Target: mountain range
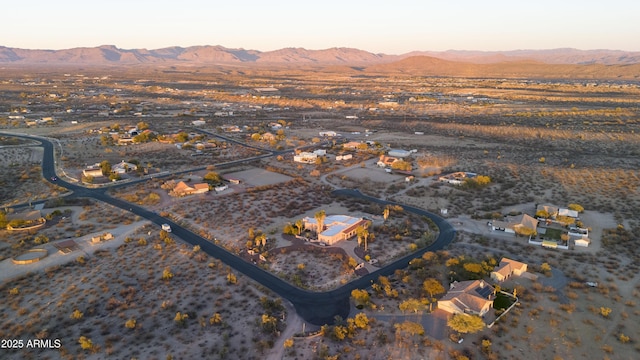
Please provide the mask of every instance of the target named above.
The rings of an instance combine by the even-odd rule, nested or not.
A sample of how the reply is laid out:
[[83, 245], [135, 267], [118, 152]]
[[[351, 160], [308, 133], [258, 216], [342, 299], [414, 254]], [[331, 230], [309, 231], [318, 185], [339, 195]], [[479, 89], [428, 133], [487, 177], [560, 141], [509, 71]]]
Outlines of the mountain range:
[[123, 65], [146, 64], [181, 65], [244, 64], [302, 64], [367, 66], [377, 64], [390, 63], [409, 58], [428, 57], [455, 62], [478, 64], [489, 64], [511, 62], [538, 62], [548, 64], [587, 64], [620, 65], [640, 63], [640, 52], [633, 52], [614, 50], [580, 50], [568, 48], [544, 50], [480, 51], [467, 51], [451, 50], [442, 52], [418, 51], [400, 55], [378, 54], [352, 48], [334, 48], [319, 50], [310, 50], [302, 48], [287, 48], [271, 51], [263, 51], [228, 48], [219, 46], [170, 47], [152, 50], [142, 49], [121, 49], [111, 44], [97, 47], [83, 47], [59, 50], [43, 50], [12, 48], [0, 46], [0, 64], [51, 65], [77, 64], [90, 65]]

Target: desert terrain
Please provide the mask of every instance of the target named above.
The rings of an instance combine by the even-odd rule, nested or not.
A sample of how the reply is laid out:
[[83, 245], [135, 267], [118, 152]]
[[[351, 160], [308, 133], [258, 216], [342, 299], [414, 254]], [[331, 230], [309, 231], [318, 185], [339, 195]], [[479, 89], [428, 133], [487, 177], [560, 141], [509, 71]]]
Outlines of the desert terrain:
[[[559, 80], [534, 67], [516, 75], [432, 77], [415, 58], [390, 70], [387, 64], [346, 71], [340, 67], [292, 69], [185, 68], [183, 73], [157, 67], [131, 69], [89, 68], [81, 74], [35, 68], [28, 76], [19, 70], [2, 72], [0, 131], [45, 136], [55, 140], [58, 177], [87, 187], [105, 189], [108, 195], [141, 206], [171, 220], [302, 289], [317, 292], [333, 290], [400, 257], [429, 245], [439, 234], [428, 220], [401, 209], [405, 204], [443, 215], [456, 229], [456, 239], [445, 249], [425, 255], [366, 289], [371, 301], [360, 307], [353, 298], [350, 316], [321, 327], [304, 323], [291, 305], [254, 281], [125, 210], [68, 195], [68, 191], [41, 176], [42, 149], [36, 143], [4, 136], [0, 139], [1, 185], [0, 204], [7, 216], [16, 216], [42, 199], [47, 225], [35, 231], [13, 232], [0, 229], [0, 290], [7, 301], [0, 305], [2, 338], [61, 339], [59, 349], [1, 350], [2, 358], [21, 358], [422, 359], [575, 359], [586, 358], [635, 359], [640, 350], [637, 299], [640, 292], [635, 234], [640, 230], [640, 147], [639, 122], [640, 84], [633, 80], [572, 76]], [[517, 295], [519, 302], [492, 326], [472, 334], [459, 334], [447, 328], [448, 314], [435, 305], [442, 293], [429, 297], [422, 282], [434, 278], [446, 289], [452, 280], [489, 279], [490, 267], [504, 256], [527, 263], [531, 277], [514, 277], [498, 286]], [[539, 204], [583, 206], [579, 221], [589, 230], [590, 246], [549, 249], [529, 243], [526, 237], [491, 230], [487, 223], [507, 216], [534, 215]], [[326, 248], [285, 233], [286, 227], [322, 211], [371, 219], [366, 252], [356, 237]], [[379, 158], [393, 149], [407, 150], [411, 173], [378, 167]], [[112, 166], [123, 161], [137, 166], [119, 175], [93, 178], [82, 174], [88, 166], [105, 162]], [[491, 179], [487, 184], [457, 186], [440, 181], [440, 175], [466, 171]], [[193, 185], [211, 178], [219, 174], [208, 193], [173, 196], [170, 190], [180, 181]], [[347, 188], [400, 205], [385, 215], [385, 206], [354, 198], [333, 196], [332, 190]], [[35, 264], [15, 265], [10, 259], [34, 248], [46, 248], [48, 256]], [[317, 150], [327, 151], [311, 163], [294, 162], [294, 154]], [[74, 239], [78, 247], [64, 255], [53, 245]], [[110, 231], [115, 239], [94, 244], [90, 238]], [[455, 264], [485, 264], [475, 273]], [[329, 130], [337, 133], [329, 138], [319, 134]]]

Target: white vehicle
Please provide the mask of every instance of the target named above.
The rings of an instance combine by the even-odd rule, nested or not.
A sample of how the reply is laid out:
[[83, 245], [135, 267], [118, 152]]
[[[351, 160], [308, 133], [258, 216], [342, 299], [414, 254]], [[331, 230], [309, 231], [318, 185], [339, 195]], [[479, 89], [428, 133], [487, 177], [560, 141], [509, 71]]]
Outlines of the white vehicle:
[[162, 224], [162, 230], [166, 231], [167, 232], [171, 232], [171, 228], [170, 225], [165, 223], [166, 224]]

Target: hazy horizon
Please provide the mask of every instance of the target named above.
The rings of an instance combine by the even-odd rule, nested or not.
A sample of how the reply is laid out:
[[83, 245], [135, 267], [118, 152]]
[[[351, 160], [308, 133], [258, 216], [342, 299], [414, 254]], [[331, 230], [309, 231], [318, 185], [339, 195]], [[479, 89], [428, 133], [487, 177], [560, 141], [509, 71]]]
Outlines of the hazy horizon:
[[265, 52], [284, 48], [327, 49], [336, 47], [355, 48], [375, 53], [394, 55], [415, 51], [502, 51], [571, 48], [586, 50], [601, 50], [640, 51], [636, 36], [640, 31], [640, 23], [634, 18], [640, 10], [640, 3], [620, 0], [606, 2], [569, 0], [562, 2], [543, 0], [529, 5], [500, 0], [480, 3], [466, 0], [450, 3], [436, 3], [401, 0], [391, 6], [388, 2], [370, 1], [339, 2], [332, 0], [319, 4], [284, 0], [267, 3], [253, 0], [237, 3], [212, 3], [200, 0], [184, 0], [177, 5], [173, 2], [142, 0], [134, 2], [115, 0], [103, 5], [76, 0], [63, 0], [56, 2], [33, 0], [12, 4], [12, 13], [21, 15], [8, 17], [0, 26], [1, 32], [12, 35], [2, 40], [2, 45], [15, 48], [53, 50], [110, 45], [123, 49], [157, 49], [175, 46], [181, 47], [218, 45], [233, 49], [250, 49]]
[[124, 51], [145, 49], [150, 51], [176, 47], [182, 48], [197, 47], [205, 47], [209, 46], [214, 47], [219, 46], [227, 49], [234, 50], [256, 51], [263, 52], [277, 51], [283, 49], [296, 48], [314, 51], [319, 51], [337, 48], [353, 49], [365, 51], [375, 54], [394, 55], [402, 55], [414, 52], [437, 52], [441, 53], [452, 52], [471, 52], [498, 53], [538, 51], [547, 51], [562, 50], [566, 49], [580, 51], [611, 51], [634, 52], [640, 52], [640, 50], [631, 50], [608, 48], [589, 48], [589, 49], [570, 47], [542, 48], [526, 48], [493, 50], [469, 49], [447, 49], [443, 50], [417, 49], [411, 50], [401, 53], [391, 53], [377, 52], [367, 49], [354, 47], [338, 46], [323, 48], [315, 48], [292, 46], [287, 46], [275, 49], [263, 50], [245, 47], [233, 47], [222, 44], [199, 44], [183, 46], [178, 44], [160, 47], [123, 47], [116, 44], [99, 44], [87, 46], [77, 46], [61, 48], [33, 48], [10, 46], [0, 43], [0, 47], [4, 47], [27, 50], [54, 51], [61, 51], [80, 48], [97, 48], [101, 47], [112, 46]]

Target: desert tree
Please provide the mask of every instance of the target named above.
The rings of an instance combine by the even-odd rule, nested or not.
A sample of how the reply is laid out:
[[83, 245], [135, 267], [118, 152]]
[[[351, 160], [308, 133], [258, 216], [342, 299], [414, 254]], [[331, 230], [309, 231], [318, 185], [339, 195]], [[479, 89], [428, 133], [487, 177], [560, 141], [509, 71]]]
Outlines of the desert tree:
[[541, 209], [536, 212], [535, 216], [541, 218], [545, 218], [545, 219], [550, 217], [550, 216], [547, 210]]
[[83, 350], [93, 350], [95, 349], [95, 345], [93, 344], [92, 340], [84, 336], [81, 336], [78, 341], [78, 342]]
[[111, 163], [107, 160], [105, 160], [100, 163], [100, 167], [104, 176], [108, 176], [111, 174], [112, 168]]
[[[297, 228], [293, 225], [291, 223], [287, 223], [284, 227], [283, 229], [283, 233], [287, 235], [292, 235], [297, 234]], [[248, 240], [247, 245], [248, 243], [247, 247], [249, 248], [252, 246], [252, 242]]]
[[406, 322], [398, 323], [394, 324], [396, 340], [399, 342], [404, 342], [408, 344], [413, 337], [417, 335], [421, 336], [424, 335], [424, 327], [420, 323], [408, 321], [404, 321]]
[[263, 314], [261, 317], [261, 325], [263, 332], [268, 333], [274, 333], [277, 331], [277, 327], [278, 321], [276, 317], [267, 314]]
[[222, 179], [219, 174], [213, 171], [209, 171], [202, 179], [210, 183], [218, 183], [222, 181]]
[[369, 319], [365, 313], [357, 313], [354, 319], [354, 322], [355, 326], [361, 329], [368, 329], [369, 327]]
[[163, 280], [167, 280], [167, 281], [174, 277], [174, 275], [169, 267], [165, 267], [163, 271], [162, 278]]
[[231, 272], [230, 271], [227, 275], [227, 283], [230, 284], [235, 284], [237, 283], [237, 279], [236, 275]]
[[216, 312], [210, 317], [209, 322], [212, 325], [220, 325], [222, 322], [222, 317], [220, 313]]
[[453, 330], [459, 333], [475, 333], [481, 331], [485, 326], [483, 319], [479, 316], [475, 315], [463, 314], [455, 314], [447, 321], [447, 325]]
[[574, 203], [568, 205], [568, 209], [576, 211], [579, 213], [585, 212], [584, 211], [584, 207], [578, 204]]
[[[415, 313], [417, 313], [423, 310], [427, 307], [426, 306], [423, 301], [419, 299], [411, 298], [404, 301], [399, 304], [399, 308], [403, 313], [407, 311], [411, 311]], [[430, 301], [429, 304], [431, 305]]]
[[83, 315], [83, 313], [77, 309], [76, 308], [72, 314], [71, 313], [71, 318], [75, 320], [77, 320], [82, 319]]
[[438, 280], [433, 278], [429, 278], [422, 283], [422, 287], [429, 296], [429, 311], [432, 311], [432, 306], [435, 301], [435, 296], [441, 294], [445, 292], [444, 287]]
[[354, 289], [351, 293], [351, 297], [352, 297], [355, 303], [357, 308], [362, 308], [369, 305], [370, 303], [370, 297], [369, 293], [365, 290], [358, 289]]
[[177, 312], [174, 318], [174, 322], [179, 325], [183, 327], [186, 323], [186, 319], [190, 318], [189, 317], [188, 314], [179, 312]]
[[550, 273], [551, 271], [551, 266], [547, 263], [545, 262], [540, 265], [540, 271], [544, 273]]
[[147, 122], [141, 121], [142, 122], [138, 122], [137, 125], [138, 130], [141, 131], [149, 129], [149, 126]]
[[383, 213], [383, 218], [385, 222], [388, 218], [390, 214], [390, 207], [388, 205], [384, 208]]
[[602, 317], [607, 318], [608, 318], [612, 311], [612, 309], [608, 307], [600, 307], [599, 312]]

